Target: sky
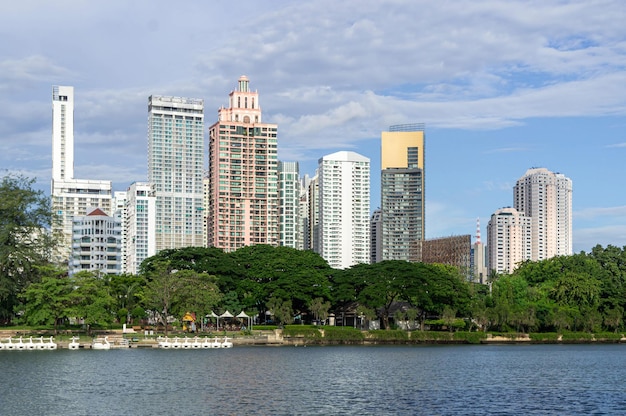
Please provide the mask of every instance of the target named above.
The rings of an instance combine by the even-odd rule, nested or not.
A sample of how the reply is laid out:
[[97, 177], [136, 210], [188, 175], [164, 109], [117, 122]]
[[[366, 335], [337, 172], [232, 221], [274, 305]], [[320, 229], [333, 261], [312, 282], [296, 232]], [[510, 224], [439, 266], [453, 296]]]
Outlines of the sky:
[[51, 173], [51, 101], [53, 84], [75, 87], [75, 178], [112, 180], [115, 191], [125, 190], [131, 182], [147, 180], [147, 107], [149, 95], [169, 95], [204, 99], [206, 129], [217, 120], [217, 108], [225, 105], [241, 74], [249, 76], [251, 89], [258, 91], [264, 122], [278, 124], [278, 159], [300, 162], [300, 174], [314, 175], [319, 157], [342, 150], [354, 151], [371, 159], [372, 210], [380, 204], [380, 136], [392, 124], [425, 123], [426, 238], [476, 234], [476, 223], [479, 218], [484, 242], [489, 218], [497, 209], [513, 205], [513, 185], [529, 168], [542, 167], [564, 174], [573, 181], [573, 246], [576, 253], [599, 245], [626, 247], [626, 3], [622, 0], [501, 0], [476, 0], [242, 1], [86, 0], [22, 0], [0, 4], [0, 174], [19, 174], [35, 179], [37, 188], [49, 194]]

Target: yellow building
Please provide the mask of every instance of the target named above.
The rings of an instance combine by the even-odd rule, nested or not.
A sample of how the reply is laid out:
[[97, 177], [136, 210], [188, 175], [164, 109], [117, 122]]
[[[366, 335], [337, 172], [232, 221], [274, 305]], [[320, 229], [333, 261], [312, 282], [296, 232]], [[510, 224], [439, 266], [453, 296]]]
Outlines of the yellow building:
[[388, 131], [382, 132], [381, 143], [381, 231], [381, 260], [396, 260], [419, 261], [418, 242], [425, 239], [425, 200], [424, 196], [425, 172], [425, 137], [423, 124], [392, 125]]

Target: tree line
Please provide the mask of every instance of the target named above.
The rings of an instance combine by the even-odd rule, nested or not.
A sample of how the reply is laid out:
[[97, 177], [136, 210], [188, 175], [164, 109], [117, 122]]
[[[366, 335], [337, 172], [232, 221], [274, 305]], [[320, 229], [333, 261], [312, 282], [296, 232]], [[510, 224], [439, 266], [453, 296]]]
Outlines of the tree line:
[[626, 248], [595, 246], [591, 252], [521, 264], [511, 275], [491, 275], [489, 285], [475, 284], [467, 281], [455, 267], [445, 265], [389, 261], [372, 264], [360, 264], [344, 270], [332, 269], [324, 259], [314, 252], [264, 245], [247, 246], [229, 253], [217, 248], [192, 247], [162, 251], [144, 261], [137, 275], [109, 275], [88, 271], [68, 275], [67, 268], [53, 263], [55, 237], [41, 231], [50, 227], [52, 217], [49, 198], [32, 188], [33, 181], [17, 176], [5, 176], [0, 184], [0, 322], [57, 326], [78, 317], [87, 325], [109, 325], [113, 323], [131, 323], [150, 316], [165, 323], [168, 316], [180, 318], [189, 310], [202, 317], [212, 312], [219, 314], [227, 310], [270, 318], [276, 323], [308, 322], [325, 319], [333, 312], [351, 310], [353, 314], [367, 320], [379, 319], [382, 328], [390, 328], [402, 322], [414, 324], [415, 328], [424, 329], [429, 326], [483, 330], [530, 332], [575, 331], [617, 331], [622, 329], [626, 298]]

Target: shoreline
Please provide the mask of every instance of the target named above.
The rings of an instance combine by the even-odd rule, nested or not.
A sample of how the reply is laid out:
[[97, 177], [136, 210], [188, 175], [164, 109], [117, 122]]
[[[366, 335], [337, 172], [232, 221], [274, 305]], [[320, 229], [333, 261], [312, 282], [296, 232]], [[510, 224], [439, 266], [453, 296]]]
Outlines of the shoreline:
[[[282, 329], [255, 331], [254, 335], [244, 335], [240, 333], [220, 334], [168, 334], [170, 340], [177, 338], [182, 341], [192, 342], [197, 338], [202, 341], [206, 338], [210, 340], [228, 338], [234, 346], [323, 346], [346, 345], [466, 345], [531, 344], [617, 344], [626, 343], [626, 337], [622, 334], [601, 337], [586, 333], [574, 333], [565, 338], [562, 334], [547, 333], [519, 334], [510, 334], [435, 332], [398, 332], [404, 337], [399, 337], [397, 332], [376, 332], [374, 337], [369, 331], [352, 331], [353, 338], [335, 338], [322, 329], [314, 334], [293, 334], [293, 329], [287, 336]], [[80, 349], [92, 349], [93, 340], [101, 340], [107, 335], [112, 349], [158, 348], [158, 336], [124, 332], [120, 330], [98, 331], [95, 337], [78, 341]], [[0, 330], [0, 343], [5, 345], [10, 337], [14, 343], [21, 338], [25, 343], [30, 341], [31, 335], [37, 332], [9, 330]], [[53, 337], [58, 349], [68, 349], [74, 334], [66, 332]], [[42, 332], [33, 335], [33, 341], [38, 341]], [[47, 331], [43, 339], [49, 339], [50, 335]], [[455, 334], [464, 335], [457, 338]]]

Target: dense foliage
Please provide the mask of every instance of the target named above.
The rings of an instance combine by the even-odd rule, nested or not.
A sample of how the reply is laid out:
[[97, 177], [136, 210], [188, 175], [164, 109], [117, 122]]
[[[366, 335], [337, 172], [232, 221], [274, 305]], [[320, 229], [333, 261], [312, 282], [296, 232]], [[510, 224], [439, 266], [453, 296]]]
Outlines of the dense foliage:
[[7, 322], [11, 317], [16, 306], [20, 303], [19, 296], [31, 283], [42, 281], [42, 266], [49, 266], [55, 247], [55, 241], [48, 231], [53, 218], [49, 199], [45, 197], [41, 191], [35, 191], [33, 187], [34, 181], [21, 176], [7, 175], [0, 180], [0, 322]]
[[386, 261], [374, 264], [360, 264], [344, 270], [334, 270], [315, 252], [257, 244], [228, 253], [220, 249], [195, 247], [164, 251], [144, 261], [138, 275], [105, 276], [85, 271], [68, 277], [67, 269], [51, 263], [57, 245], [47, 231], [52, 220], [48, 199], [32, 188], [32, 181], [8, 175], [0, 183], [0, 322], [18, 321], [25, 324], [56, 326], [73, 322], [77, 317], [86, 325], [108, 325], [115, 322], [132, 324], [149, 316], [167, 328], [171, 319], [179, 319], [188, 311], [202, 317], [229, 311], [234, 314], [244, 311], [251, 316], [258, 315], [260, 322], [275, 324], [303, 323], [324, 321], [331, 313], [352, 314], [350, 325], [364, 327], [362, 322], [378, 319], [382, 328], [502, 331], [557, 333], [562, 335], [572, 331], [615, 334], [623, 328], [626, 308], [626, 248], [595, 246], [591, 252], [521, 264], [511, 275], [492, 275], [490, 285], [469, 284], [457, 269], [447, 265]]

